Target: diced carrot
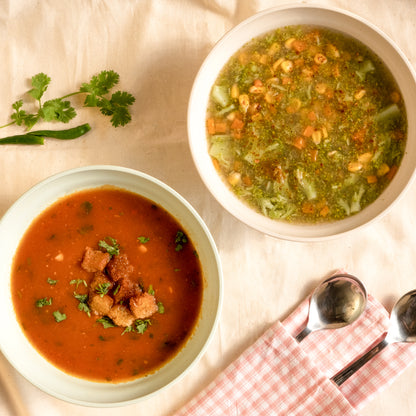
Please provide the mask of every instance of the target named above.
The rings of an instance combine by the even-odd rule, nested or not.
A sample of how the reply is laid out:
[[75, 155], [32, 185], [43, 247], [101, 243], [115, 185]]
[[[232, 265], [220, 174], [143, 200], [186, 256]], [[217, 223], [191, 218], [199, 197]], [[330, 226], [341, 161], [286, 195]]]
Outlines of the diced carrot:
[[366, 128], [362, 128], [353, 133], [352, 139], [356, 142], [363, 143], [366, 133], [367, 129]]
[[316, 121], [317, 119], [316, 113], [312, 110], [309, 112], [308, 112], [307, 116], [310, 121]]
[[240, 140], [243, 136], [242, 131], [240, 130], [233, 130], [232, 133], [232, 137], [237, 140]]
[[386, 177], [389, 181], [392, 180], [396, 173], [398, 169], [398, 166], [394, 165], [392, 165], [389, 171], [386, 175]]
[[325, 217], [328, 215], [329, 211], [329, 208], [326, 204], [320, 211], [320, 216]]
[[302, 212], [306, 214], [314, 214], [315, 210], [315, 206], [310, 202], [304, 202], [302, 205]]
[[311, 149], [310, 152], [311, 160], [314, 162], [318, 161], [317, 160], [318, 154], [318, 150], [316, 149]]
[[252, 179], [247, 175], [243, 175], [242, 180], [244, 184], [245, 185], [247, 186], [251, 186], [252, 184]]
[[365, 179], [367, 179], [367, 183], [370, 184], [377, 183], [378, 180], [376, 175], [370, 175]]
[[293, 145], [300, 150], [304, 149], [306, 146], [306, 139], [300, 136], [294, 140]]
[[225, 133], [227, 130], [227, 123], [223, 122], [215, 122], [215, 132], [218, 133]]
[[253, 83], [253, 85], [257, 87], [261, 87], [263, 86], [263, 82], [259, 79], [256, 79]]
[[211, 159], [215, 169], [218, 171], [220, 171], [220, 166], [218, 160], [214, 158]]
[[314, 126], [308, 125], [304, 130], [302, 134], [303, 134], [303, 136], [307, 137], [311, 137], [315, 130]]
[[233, 121], [230, 127], [233, 130], [239, 130], [243, 129], [244, 125], [244, 122], [240, 119], [236, 117]]
[[212, 135], [215, 134], [215, 122], [213, 118], [208, 118], [206, 121], [206, 125], [208, 134]]

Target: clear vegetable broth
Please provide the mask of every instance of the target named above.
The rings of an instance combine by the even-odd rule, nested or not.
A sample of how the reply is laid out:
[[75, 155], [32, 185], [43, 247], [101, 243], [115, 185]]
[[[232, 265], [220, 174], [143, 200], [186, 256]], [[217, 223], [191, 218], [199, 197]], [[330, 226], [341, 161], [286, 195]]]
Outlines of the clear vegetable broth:
[[378, 197], [392, 180], [399, 166], [404, 153], [407, 131], [406, 113], [400, 91], [388, 69], [376, 55], [357, 40], [326, 28], [306, 26], [288, 26], [268, 33], [249, 42], [234, 55], [223, 68], [212, 89], [207, 112], [207, 136], [210, 155], [215, 166], [226, 182], [241, 199], [270, 218], [296, 222], [317, 222], [339, 220], [359, 212]]

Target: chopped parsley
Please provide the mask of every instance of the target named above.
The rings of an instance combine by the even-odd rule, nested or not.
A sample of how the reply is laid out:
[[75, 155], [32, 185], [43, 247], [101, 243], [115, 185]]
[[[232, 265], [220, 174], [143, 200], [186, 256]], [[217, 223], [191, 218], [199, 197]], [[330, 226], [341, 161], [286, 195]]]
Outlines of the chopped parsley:
[[59, 280], [50, 279], [52, 278], [47, 278], [47, 282], [51, 285], [56, 285], [58, 281]]

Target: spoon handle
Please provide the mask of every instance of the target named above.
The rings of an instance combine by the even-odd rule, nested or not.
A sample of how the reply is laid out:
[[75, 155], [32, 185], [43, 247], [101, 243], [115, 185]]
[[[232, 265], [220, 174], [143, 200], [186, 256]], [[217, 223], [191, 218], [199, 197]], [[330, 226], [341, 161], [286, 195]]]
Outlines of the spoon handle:
[[296, 342], [300, 342], [311, 332], [313, 331], [307, 327], [306, 327], [294, 338], [298, 341]]
[[384, 339], [365, 354], [335, 375], [331, 380], [339, 386], [344, 383], [347, 379], [357, 371], [390, 343]]

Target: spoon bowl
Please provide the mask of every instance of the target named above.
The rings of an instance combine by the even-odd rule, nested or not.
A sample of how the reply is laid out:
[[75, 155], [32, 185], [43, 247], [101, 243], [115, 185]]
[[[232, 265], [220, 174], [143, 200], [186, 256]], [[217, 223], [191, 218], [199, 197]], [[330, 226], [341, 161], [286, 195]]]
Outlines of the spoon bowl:
[[367, 296], [367, 292], [362, 282], [357, 278], [349, 274], [339, 273], [323, 281], [314, 291], [310, 300], [308, 321], [305, 329], [296, 336], [296, 341], [301, 342], [310, 332], [322, 329], [332, 329], [341, 328], [354, 322], [362, 313], [366, 306]]
[[389, 344], [399, 342], [416, 342], [416, 290], [412, 290], [401, 297], [394, 306], [390, 318], [390, 323], [388, 331], [385, 337], [375, 346], [372, 349], [334, 376], [332, 379], [338, 386], [344, 382], [353, 374]]

